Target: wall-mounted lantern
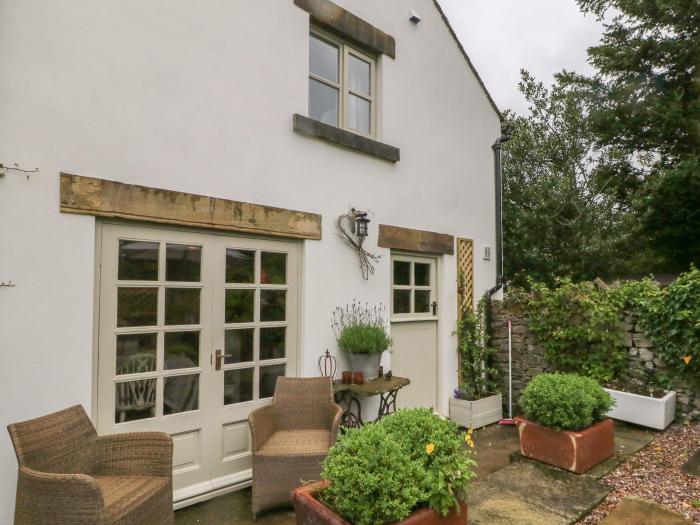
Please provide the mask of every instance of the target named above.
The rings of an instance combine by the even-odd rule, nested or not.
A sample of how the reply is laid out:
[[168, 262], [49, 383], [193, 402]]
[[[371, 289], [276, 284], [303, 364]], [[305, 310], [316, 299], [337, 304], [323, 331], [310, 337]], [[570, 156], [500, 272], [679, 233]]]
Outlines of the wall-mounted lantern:
[[355, 211], [354, 216], [354, 220], [356, 227], [356, 235], [361, 239], [367, 238], [368, 233], [368, 224], [370, 223], [370, 219], [367, 216], [367, 212], [363, 212]]
[[351, 207], [349, 212], [338, 217], [336, 225], [339, 237], [356, 250], [359, 256], [361, 271], [364, 279], [368, 279], [370, 275], [374, 273], [374, 263], [378, 262], [381, 256], [366, 251], [363, 247], [363, 243], [368, 235], [368, 226], [371, 221], [368, 217], [368, 212], [361, 211]]

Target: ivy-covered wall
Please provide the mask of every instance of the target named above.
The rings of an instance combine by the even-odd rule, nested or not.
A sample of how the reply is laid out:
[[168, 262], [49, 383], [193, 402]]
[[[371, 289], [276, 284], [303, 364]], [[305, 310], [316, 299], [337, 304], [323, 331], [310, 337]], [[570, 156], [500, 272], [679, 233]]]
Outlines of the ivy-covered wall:
[[[554, 371], [554, 367], [547, 361], [545, 347], [539, 343], [528, 325], [528, 318], [522, 305], [512, 301], [493, 301], [491, 309], [491, 344], [496, 351], [493, 365], [501, 370], [499, 379], [501, 391], [504, 395], [504, 410], [507, 410], [508, 374], [508, 319], [512, 324], [512, 339], [513, 407], [514, 415], [518, 413], [517, 401], [530, 379], [543, 372]], [[638, 322], [630, 312], [625, 312], [621, 328], [628, 357], [624, 382], [640, 385], [646, 385], [652, 375], [665, 372], [667, 368], [652, 345], [651, 340], [641, 329]], [[675, 379], [670, 386], [677, 392], [677, 411], [685, 418], [700, 419], [700, 390], [692, 388], [683, 379]]]

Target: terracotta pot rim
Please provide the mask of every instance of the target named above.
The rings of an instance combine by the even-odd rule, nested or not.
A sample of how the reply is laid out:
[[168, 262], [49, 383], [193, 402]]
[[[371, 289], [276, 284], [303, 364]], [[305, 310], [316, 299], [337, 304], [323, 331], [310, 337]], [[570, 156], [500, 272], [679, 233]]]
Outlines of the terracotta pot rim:
[[512, 419], [516, 422], [521, 421], [541, 428], [545, 428], [553, 432], [556, 432], [570, 434], [580, 434], [585, 432], [598, 426], [605, 424], [609, 421], [614, 423], [613, 419], [608, 417], [596, 422], [589, 426], [579, 430], [555, 430], [554, 428], [550, 427], [529, 419], [523, 416], [516, 416]]

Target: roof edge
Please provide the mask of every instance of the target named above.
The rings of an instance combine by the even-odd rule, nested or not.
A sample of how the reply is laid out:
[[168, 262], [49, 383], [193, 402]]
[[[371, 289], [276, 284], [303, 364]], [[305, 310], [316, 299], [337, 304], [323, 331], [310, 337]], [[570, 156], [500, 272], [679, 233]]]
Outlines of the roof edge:
[[503, 122], [504, 118], [502, 114], [488, 90], [474, 65], [468, 55], [447, 17], [438, 0], [433, 0], [433, 3], [436, 8], [465, 59], [468, 65], [474, 74], [478, 82], [485, 94], [489, 102], [496, 113], [500, 121]]

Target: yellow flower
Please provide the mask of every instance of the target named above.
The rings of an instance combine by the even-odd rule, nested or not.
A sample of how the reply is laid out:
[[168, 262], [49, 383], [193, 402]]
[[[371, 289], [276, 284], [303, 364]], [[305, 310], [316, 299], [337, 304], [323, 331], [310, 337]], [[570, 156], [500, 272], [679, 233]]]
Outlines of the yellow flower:
[[682, 359], [685, 363], [687, 365], [689, 364], [692, 358], [692, 356], [690, 355], [685, 355]]
[[432, 443], [430, 443], [426, 445], [425, 449], [427, 454], [430, 455], [432, 454], [435, 448], [435, 445]]
[[468, 444], [470, 448], [474, 448], [474, 443], [473, 441], [469, 441]]
[[467, 430], [467, 434], [471, 436], [473, 434], [473, 430], [474, 429], [470, 428]]

